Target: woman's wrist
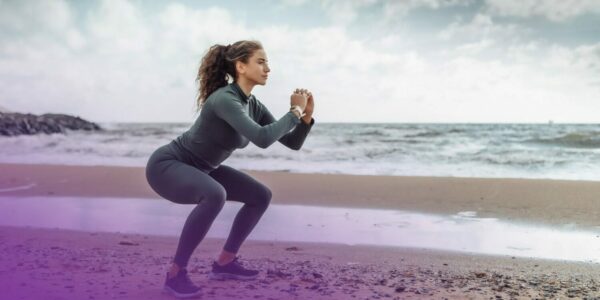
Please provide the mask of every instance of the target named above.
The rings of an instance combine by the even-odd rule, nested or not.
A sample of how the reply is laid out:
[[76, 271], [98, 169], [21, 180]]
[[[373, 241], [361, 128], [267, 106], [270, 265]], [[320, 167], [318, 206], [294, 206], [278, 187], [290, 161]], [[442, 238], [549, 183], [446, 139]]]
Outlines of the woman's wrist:
[[300, 106], [296, 105], [295, 105], [290, 108], [291, 113], [292, 111], [296, 117], [301, 118], [305, 115], [302, 110]]
[[310, 124], [312, 119], [312, 115], [309, 115], [305, 113], [304, 114], [301, 118], [301, 120], [303, 120], [306, 124]]

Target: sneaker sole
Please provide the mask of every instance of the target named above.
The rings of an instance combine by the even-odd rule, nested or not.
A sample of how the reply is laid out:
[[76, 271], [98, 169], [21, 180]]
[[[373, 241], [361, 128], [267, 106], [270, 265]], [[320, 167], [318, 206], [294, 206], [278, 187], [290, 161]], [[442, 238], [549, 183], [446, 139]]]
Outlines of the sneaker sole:
[[200, 293], [201, 295], [201, 290], [200, 290], [195, 293], [189, 294], [185, 294], [179, 293], [176, 291], [167, 286], [164, 286], [163, 291], [165, 293], [171, 294], [172, 295], [178, 298], [188, 298], [198, 296]]
[[224, 280], [228, 279], [243, 280], [252, 280], [257, 278], [259, 274], [255, 275], [248, 275], [250, 276], [239, 275], [227, 273], [217, 273], [211, 272], [208, 277], [212, 280]]

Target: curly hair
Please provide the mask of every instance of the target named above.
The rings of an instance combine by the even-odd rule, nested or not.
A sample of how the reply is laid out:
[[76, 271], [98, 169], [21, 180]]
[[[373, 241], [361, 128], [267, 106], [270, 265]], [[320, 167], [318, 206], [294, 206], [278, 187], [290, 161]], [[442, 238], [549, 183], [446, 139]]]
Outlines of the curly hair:
[[197, 110], [200, 110], [207, 98], [216, 90], [228, 84], [230, 79], [237, 80], [237, 74], [235, 65], [237, 61], [248, 63], [248, 60], [256, 50], [263, 49], [261, 43], [257, 41], [242, 40], [226, 46], [217, 44], [210, 47], [206, 54], [203, 56], [196, 79], [199, 83], [199, 93], [197, 99]]

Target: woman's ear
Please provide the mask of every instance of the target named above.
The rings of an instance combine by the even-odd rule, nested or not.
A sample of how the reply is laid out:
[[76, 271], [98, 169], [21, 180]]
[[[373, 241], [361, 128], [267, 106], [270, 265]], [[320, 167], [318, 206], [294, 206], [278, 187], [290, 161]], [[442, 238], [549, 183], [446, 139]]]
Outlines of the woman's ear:
[[236, 61], [235, 66], [236, 66], [236, 70], [238, 74], [245, 74], [246, 66], [243, 62], [239, 61]]

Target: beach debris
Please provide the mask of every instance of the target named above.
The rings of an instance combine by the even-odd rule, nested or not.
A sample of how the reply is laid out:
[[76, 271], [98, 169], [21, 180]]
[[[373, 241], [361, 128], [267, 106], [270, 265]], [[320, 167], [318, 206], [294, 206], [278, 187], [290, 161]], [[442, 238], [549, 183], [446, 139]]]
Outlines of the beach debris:
[[274, 270], [271, 269], [267, 270], [267, 276], [283, 278], [286, 278], [292, 276], [291, 274], [282, 272], [281, 270]]
[[138, 243], [126, 241], [120, 241], [119, 244], [120, 245], [134, 246], [138, 246], [140, 244]]
[[406, 288], [405, 286], [398, 286], [395, 288], [395, 292], [399, 292], [397, 293], [403, 292], [407, 289]]

